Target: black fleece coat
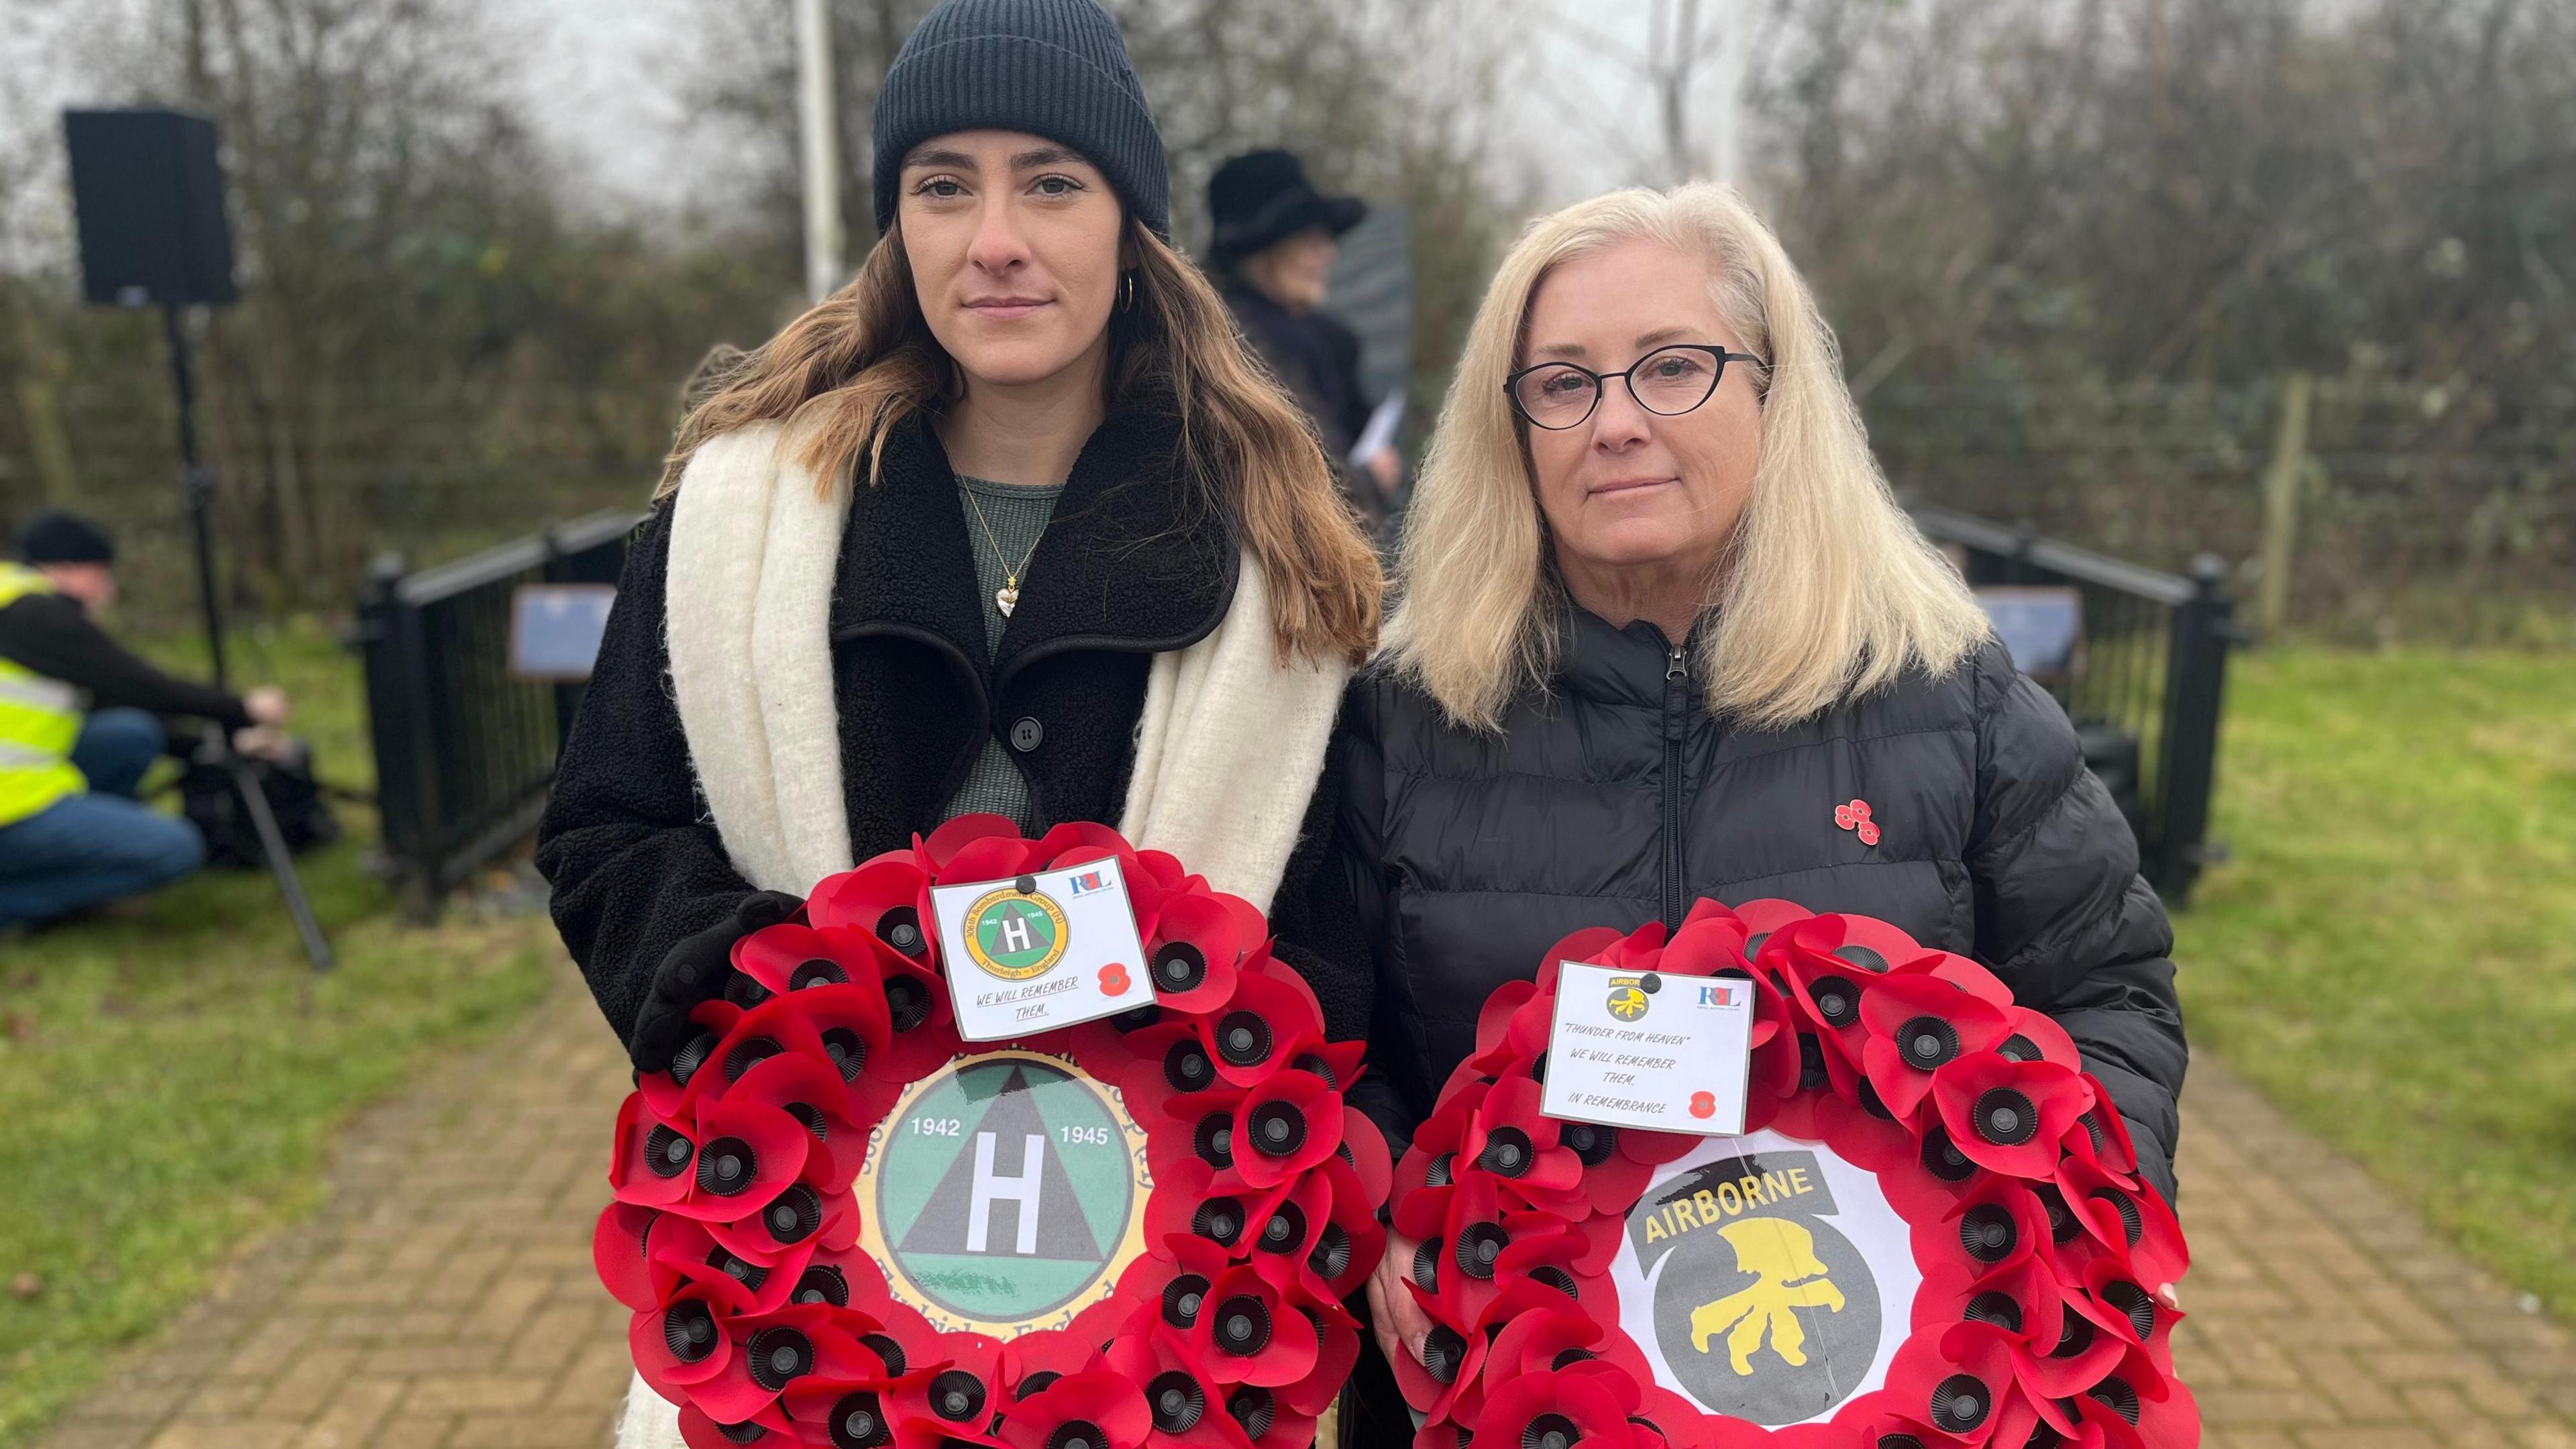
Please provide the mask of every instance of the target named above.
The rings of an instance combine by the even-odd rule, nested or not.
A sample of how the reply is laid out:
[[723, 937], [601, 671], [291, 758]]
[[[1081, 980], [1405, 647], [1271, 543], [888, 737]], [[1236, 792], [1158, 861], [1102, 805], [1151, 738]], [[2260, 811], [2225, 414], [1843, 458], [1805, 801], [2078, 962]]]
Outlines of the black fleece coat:
[[[1321, 920], [1351, 923], [1311, 969], [1334, 977], [1336, 1001], [1371, 993], [1370, 1063], [1381, 1084], [1360, 1105], [1407, 1137], [1454, 1066], [1472, 1051], [1477, 1011], [1496, 985], [1533, 975], [1545, 950], [1577, 928], [1678, 922], [1699, 896], [1734, 904], [1764, 896], [1885, 919], [1927, 945], [1975, 958], [2068, 1031], [2126, 1119], [2147, 1176], [2168, 1195], [2186, 1055], [2164, 910], [2139, 872], [2135, 839], [2102, 784], [2087, 771], [2066, 715], [1991, 642], [1943, 679], [1917, 675], [1781, 730], [1731, 728], [1702, 705], [1699, 683], [1651, 623], [1617, 627], [1575, 610], [1553, 695], [1515, 703], [1498, 735], [1457, 728], [1418, 690], [1366, 675], [1349, 692], [1334, 769], [1340, 798], [1332, 857], [1314, 879]], [[1873, 846], [1835, 824], [1835, 806], [1865, 799], [1882, 834]]]
[[[1143, 407], [1112, 414], [1086, 444], [1023, 579], [1020, 602], [989, 662], [970, 537], [946, 454], [926, 422], [905, 425], [889, 438], [881, 482], [852, 489], [830, 616], [843, 789], [855, 859], [900, 847], [936, 826], [987, 738], [1001, 739], [1025, 778], [1041, 825], [1084, 819], [1116, 824], [1124, 803], [1151, 655], [1188, 647], [1216, 629], [1233, 602], [1238, 556], [1231, 525], [1180, 456], [1177, 420]], [[539, 833], [537, 865], [553, 885], [553, 918], [611, 1025], [628, 1044], [652, 978], [677, 943], [726, 919], [754, 888], [732, 868], [697, 787], [670, 684], [663, 630], [667, 589], [689, 587], [690, 560], [671, 557], [667, 504], [641, 525]], [[1272, 924], [1297, 962], [1307, 884], [1329, 835], [1331, 800], [1318, 792], [1278, 895]]]

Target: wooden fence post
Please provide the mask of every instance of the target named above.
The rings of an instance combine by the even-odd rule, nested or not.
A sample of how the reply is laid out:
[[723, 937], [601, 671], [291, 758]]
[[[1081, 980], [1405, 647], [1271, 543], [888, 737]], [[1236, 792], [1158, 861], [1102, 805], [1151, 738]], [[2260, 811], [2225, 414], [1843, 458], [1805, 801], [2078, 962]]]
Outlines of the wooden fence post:
[[2306, 371], [2293, 371], [2284, 376], [2280, 415], [2272, 454], [2262, 480], [2263, 511], [2257, 617], [2260, 630], [2267, 639], [2279, 633], [2286, 619], [2296, 533], [2299, 495], [2307, 475], [2307, 439], [2313, 378]]

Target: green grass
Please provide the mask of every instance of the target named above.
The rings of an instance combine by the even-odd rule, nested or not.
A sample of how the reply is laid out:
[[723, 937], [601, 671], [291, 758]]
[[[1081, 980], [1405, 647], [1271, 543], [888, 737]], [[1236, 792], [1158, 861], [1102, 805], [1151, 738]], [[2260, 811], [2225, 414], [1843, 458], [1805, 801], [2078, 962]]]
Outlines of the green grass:
[[2562, 1316], [2576, 1310], [2576, 653], [2353, 653], [2294, 647], [2240, 657], [2230, 675], [2217, 828], [2234, 858], [2205, 876], [2193, 908], [2176, 919], [2190, 1034], [2331, 1143], [2360, 1160], [2435, 1226]]
[[[331, 1136], [354, 1110], [398, 1087], [433, 1056], [515, 1019], [544, 993], [552, 935], [542, 918], [407, 929], [397, 923], [389, 890], [358, 869], [370, 822], [363, 811], [342, 809], [353, 838], [302, 860], [302, 875], [341, 959], [335, 975], [313, 978], [268, 875], [208, 872], [106, 916], [0, 944], [0, 1232], [0, 1447], [21, 1443], [101, 1373], [102, 1351], [143, 1337], [198, 1292], [235, 1247], [313, 1206]], [[299, 623], [236, 648], [236, 684], [274, 678], [297, 698], [296, 728], [313, 736], [327, 777], [363, 788], [369, 779], [354, 664], [319, 627]], [[163, 652], [177, 664], [193, 652], [177, 642]]]

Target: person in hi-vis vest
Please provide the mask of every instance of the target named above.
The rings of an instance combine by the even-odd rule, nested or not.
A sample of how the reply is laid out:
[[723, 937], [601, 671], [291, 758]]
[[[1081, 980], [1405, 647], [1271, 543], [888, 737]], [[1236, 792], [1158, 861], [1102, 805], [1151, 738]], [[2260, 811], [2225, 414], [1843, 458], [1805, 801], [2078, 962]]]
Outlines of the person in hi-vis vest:
[[0, 561], [0, 928], [42, 923], [95, 904], [155, 888], [199, 868], [206, 851], [194, 825], [145, 806], [133, 797], [146, 771], [168, 743], [158, 715], [199, 717], [221, 723], [244, 748], [256, 748], [284, 724], [289, 706], [283, 693], [265, 685], [244, 697], [165, 674], [110, 640], [90, 617], [116, 599], [113, 544], [99, 525], [66, 513], [50, 511], [33, 516], [16, 536], [16, 561]]

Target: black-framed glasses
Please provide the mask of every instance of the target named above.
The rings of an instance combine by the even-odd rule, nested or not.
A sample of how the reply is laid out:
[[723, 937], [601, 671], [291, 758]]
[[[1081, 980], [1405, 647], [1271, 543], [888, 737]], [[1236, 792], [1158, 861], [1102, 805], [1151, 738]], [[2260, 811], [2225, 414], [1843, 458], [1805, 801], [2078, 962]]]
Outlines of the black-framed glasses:
[[1654, 349], [1624, 371], [1603, 374], [1566, 362], [1545, 362], [1510, 374], [1503, 383], [1515, 409], [1530, 425], [1551, 430], [1569, 429], [1586, 421], [1598, 405], [1607, 381], [1623, 378], [1637, 403], [1648, 411], [1665, 416], [1684, 415], [1705, 403], [1714, 393], [1730, 361], [1764, 365], [1762, 357], [1709, 345], [1676, 344]]

